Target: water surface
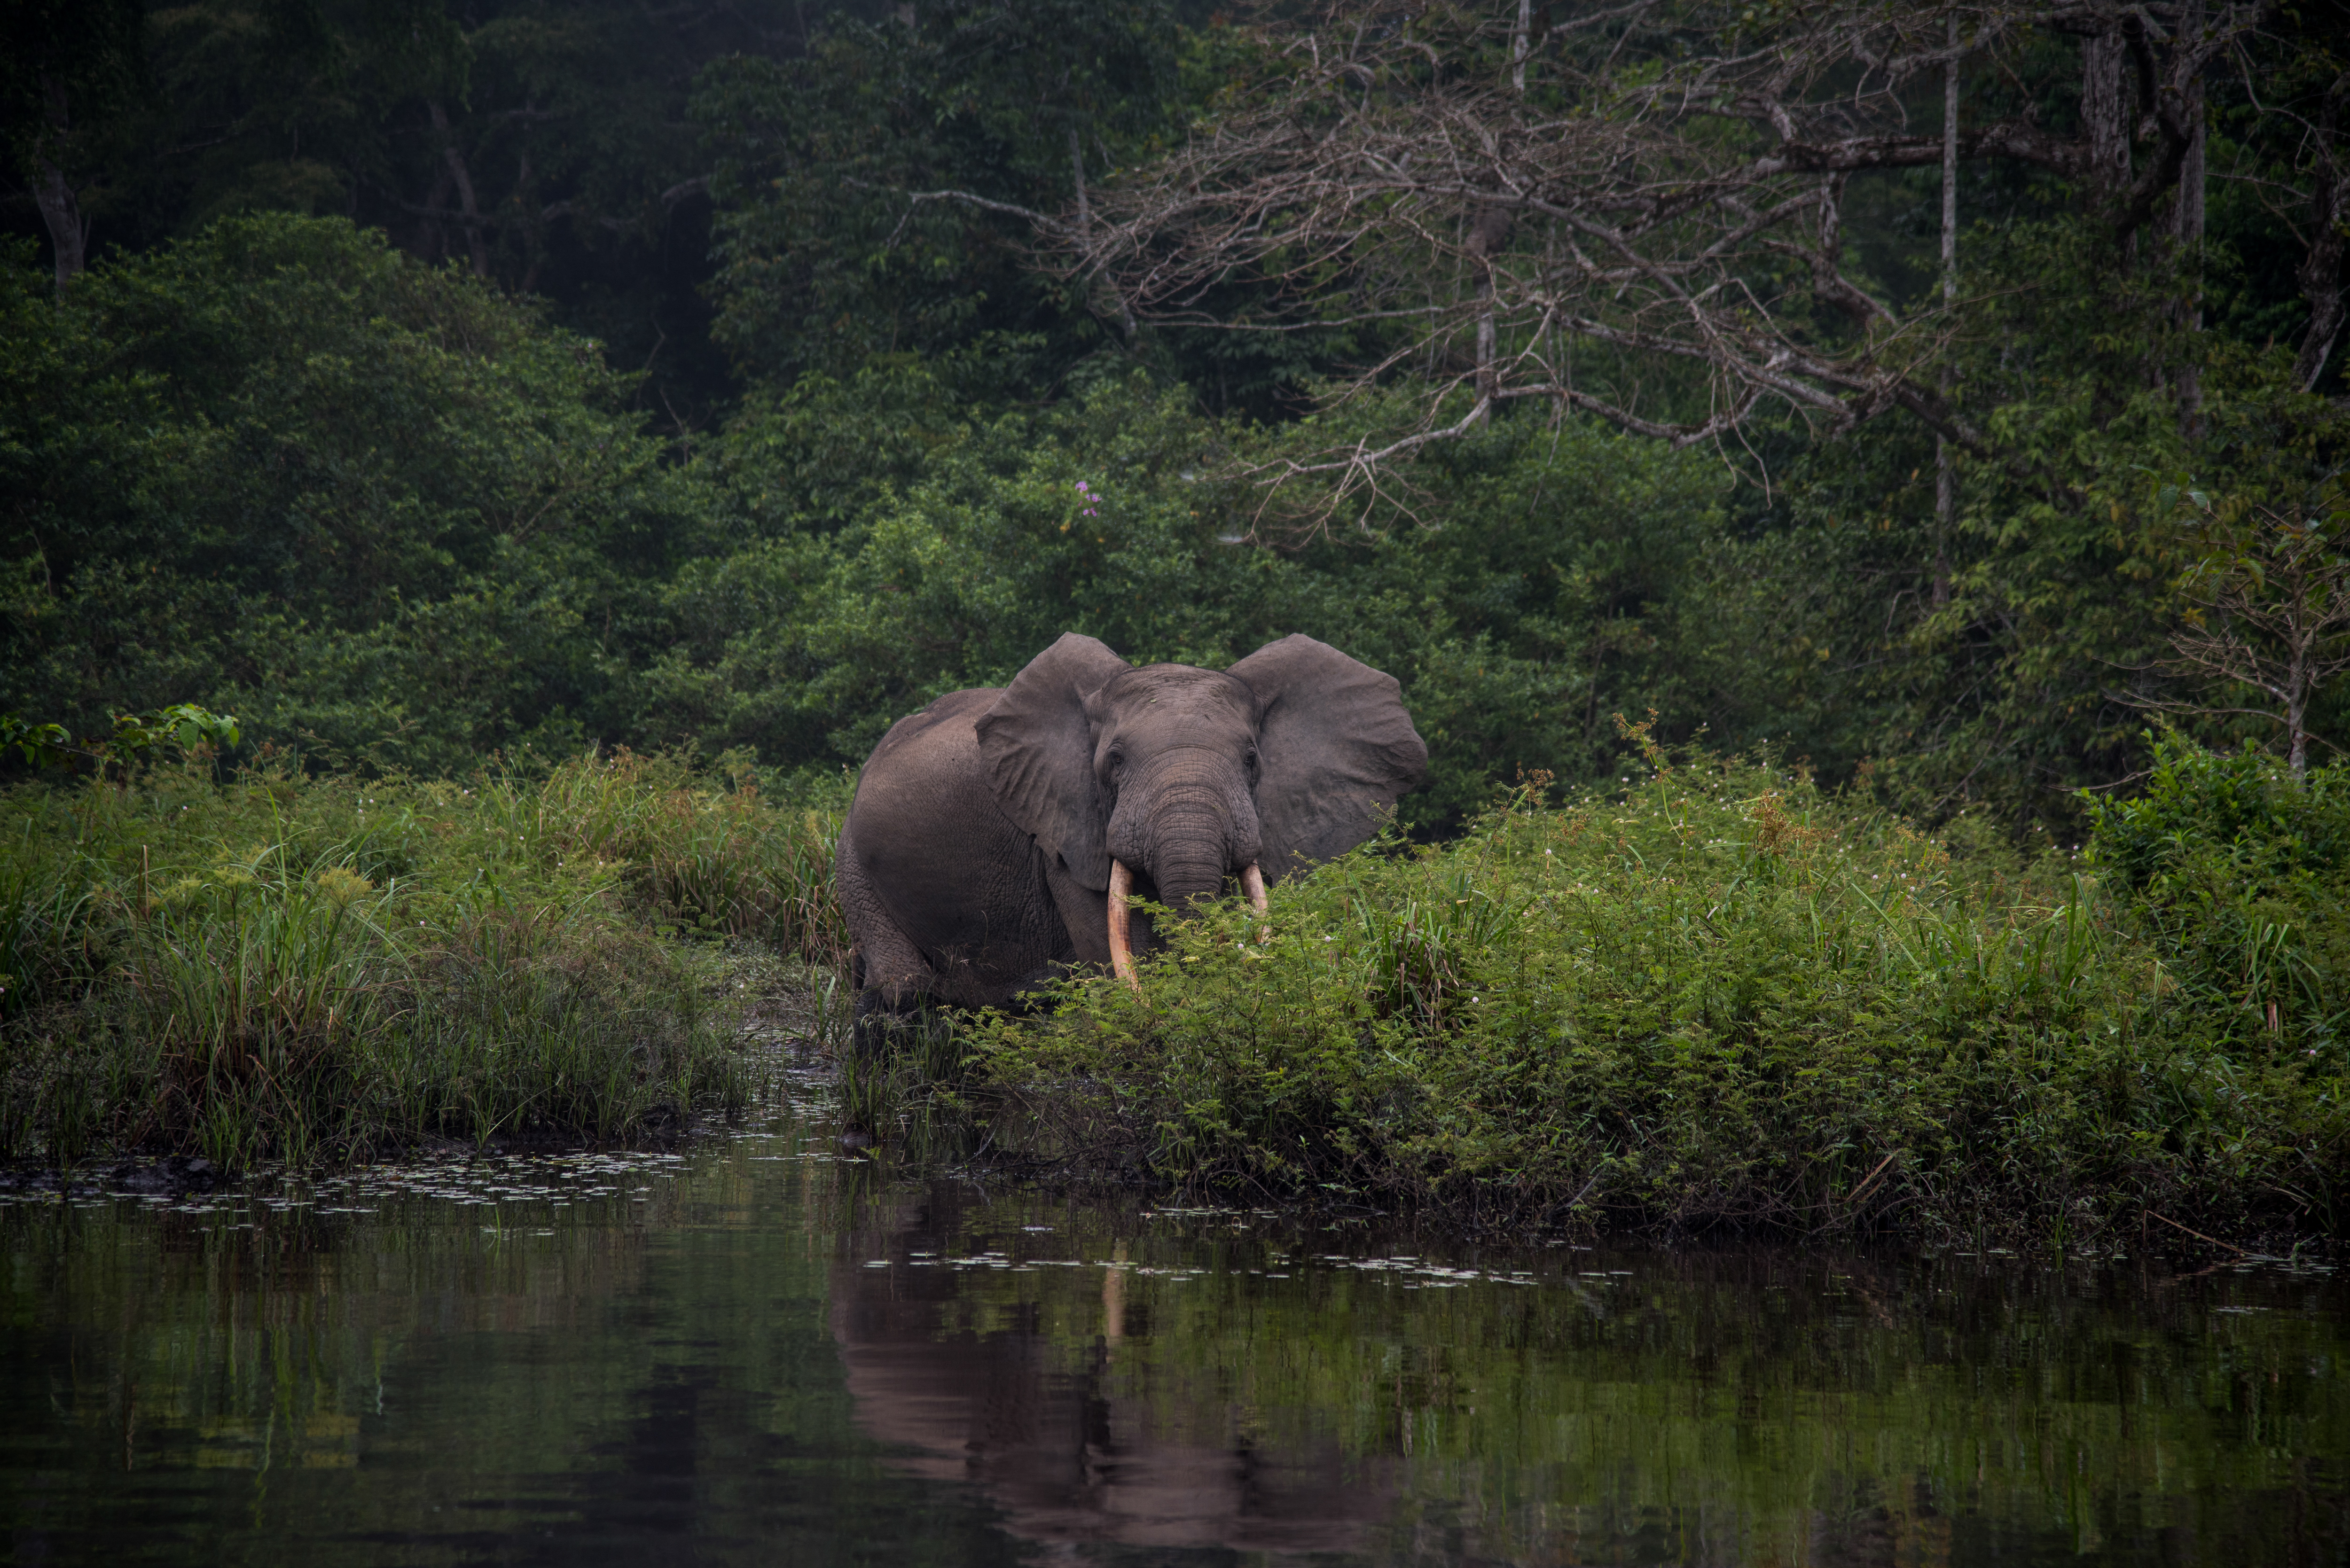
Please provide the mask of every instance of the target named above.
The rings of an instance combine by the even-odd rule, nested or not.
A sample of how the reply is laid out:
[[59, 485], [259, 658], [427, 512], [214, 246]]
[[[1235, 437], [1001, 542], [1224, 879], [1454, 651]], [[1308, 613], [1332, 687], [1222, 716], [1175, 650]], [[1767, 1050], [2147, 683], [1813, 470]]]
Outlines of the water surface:
[[1250, 1562], [1929, 1564], [2350, 1563], [2350, 1401], [2344, 1287], [2321, 1269], [2103, 1260], [2050, 1268], [1998, 1257], [1860, 1257], [1753, 1250], [1448, 1247], [1374, 1223], [1313, 1225], [1277, 1214], [1082, 1204], [837, 1160], [822, 1122], [793, 1113], [676, 1154], [437, 1161], [260, 1195], [16, 1201], [0, 1210], [0, 1535], [17, 1563], [1219, 1563]]

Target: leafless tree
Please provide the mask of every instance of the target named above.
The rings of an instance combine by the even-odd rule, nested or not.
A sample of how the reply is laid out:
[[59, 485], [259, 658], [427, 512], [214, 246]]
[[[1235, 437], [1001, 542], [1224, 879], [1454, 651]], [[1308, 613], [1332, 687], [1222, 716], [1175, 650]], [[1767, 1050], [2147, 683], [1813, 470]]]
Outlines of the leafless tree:
[[2324, 94], [2316, 116], [2305, 122], [2310, 192], [2306, 203], [2279, 202], [2284, 212], [2300, 205], [2306, 215], [2295, 227], [2305, 228], [2306, 251], [2296, 277], [2310, 306], [2310, 317], [2296, 360], [2296, 378], [2305, 391], [2316, 389], [2340, 334], [2345, 317], [2345, 260], [2350, 250], [2350, 164], [2346, 164], [2340, 140], [2345, 108], [2350, 105], [2350, 70], [2336, 76]]
[[[1435, 371], [1423, 421], [1409, 432], [1274, 465], [1269, 483], [1318, 475], [1336, 497], [1376, 487], [1380, 466], [1430, 442], [1469, 433], [1502, 403], [1538, 399], [1682, 445], [1726, 441], [1765, 401], [1776, 401], [1823, 431], [1842, 431], [1889, 410], [1905, 410], [1959, 449], [1981, 452], [1983, 441], [1930, 373], [1954, 309], [1944, 297], [1900, 307], [1849, 275], [1841, 226], [1847, 182], [1857, 173], [1964, 160], [2012, 159], [2069, 177], [2123, 242], [2161, 221], [2199, 146], [2202, 76], [2262, 24], [2267, 5], [2064, 3], [1918, 6], [1798, 0], [1759, 33], [1721, 6], [1651, 0], [1588, 7], [1533, 40], [1516, 7], [1410, 6], [1352, 0], [1285, 34], [1268, 28], [1283, 66], [1159, 163], [1093, 192], [1084, 223], [1039, 225], [1040, 239], [1069, 276], [1108, 279], [1125, 310], [1144, 320], [1268, 333], [1376, 326], [1397, 346], [1360, 371], [1359, 387], [1414, 363]], [[2085, 124], [2078, 136], [2056, 135], [2025, 113], [1958, 128], [1910, 122], [1959, 57], [2006, 70], [2026, 41], [2056, 35], [2082, 39]], [[1644, 405], [1609, 369], [1659, 358], [1685, 367], [1704, 395], [1679, 413]], [[1234, 280], [1272, 304], [1240, 320], [1219, 317], [1213, 301]]]
[[2215, 529], [2209, 550], [2182, 583], [2185, 615], [2169, 638], [2174, 653], [2167, 667], [2191, 680], [2256, 696], [2253, 704], [2213, 704], [2194, 701], [2169, 701], [2154, 706], [2204, 715], [2256, 717], [2282, 728], [2290, 770], [2297, 781], [2307, 771], [2310, 708], [2325, 682], [2350, 667], [2350, 553], [2345, 553], [2350, 502], [2336, 483], [2327, 501], [2305, 514], [2253, 508], [2241, 523]]
[[[1027, 221], [1043, 263], [1077, 284], [1128, 339], [1149, 322], [1260, 334], [1357, 329], [1386, 346], [1337, 394], [1339, 399], [1416, 371], [1419, 421], [1315, 454], [1277, 456], [1252, 472], [1271, 495], [1305, 480], [1317, 497], [1300, 509], [1315, 526], [1382, 489], [1398, 458], [1478, 430], [1499, 406], [1534, 399], [1681, 445], [1731, 442], [1758, 409], [1774, 403], [1826, 434], [1901, 410], [1931, 429], [1942, 452], [1985, 455], [1987, 441], [1942, 373], [1943, 352], [1968, 305], [1949, 202], [1960, 164], [2003, 161], [2062, 177], [2123, 257], [2190, 261], [2202, 238], [2207, 177], [2245, 183], [2292, 226], [2304, 247], [2297, 275], [2311, 309], [2296, 370], [2304, 390], [2317, 387], [2343, 325], [2350, 162], [2340, 146], [2350, 72], [2308, 21], [2272, 0], [1951, 0], [1928, 5], [1804, 0], [1762, 9], [1721, 0], [1575, 0], [1563, 20], [1522, 0], [1329, 0], [1307, 21], [1275, 13], [1257, 28], [1274, 68], [1219, 99], [1189, 140], [1146, 166], [1079, 184], [1075, 213], [1036, 212], [952, 189], [901, 192], [909, 207], [957, 202]], [[1938, 164], [1945, 175], [1943, 288], [1901, 302], [1852, 275], [1842, 216], [1855, 176]], [[2280, 163], [2271, 148], [2208, 170], [2206, 85], [2230, 72], [2264, 115], [2263, 90], [2290, 82], [2298, 144]], [[2060, 134], [2030, 108], [2068, 48], [2079, 82], [2079, 125]], [[2169, 384], [2189, 437], [2200, 429], [2201, 384], [2194, 364], [2148, 365], [2149, 380]], [[1955, 509], [1955, 469], [1937, 464], [1943, 531]], [[1970, 124], [1954, 86], [1963, 59], [1978, 111]], [[2190, 333], [2202, 319], [2192, 288], [2172, 315]]]

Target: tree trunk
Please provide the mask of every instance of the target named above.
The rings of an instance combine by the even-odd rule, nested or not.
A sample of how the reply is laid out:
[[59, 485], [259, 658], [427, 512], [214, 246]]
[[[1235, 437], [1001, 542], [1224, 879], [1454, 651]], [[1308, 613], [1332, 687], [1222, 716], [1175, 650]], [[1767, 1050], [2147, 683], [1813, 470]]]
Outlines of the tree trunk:
[[36, 200], [53, 243], [56, 289], [61, 294], [86, 265], [86, 230], [76, 195], [59, 168], [45, 157], [38, 159], [34, 183]]
[[2110, 30], [2087, 38], [2083, 48], [2082, 114], [2085, 136], [2089, 145], [2089, 170], [2095, 202], [2103, 207], [2119, 206], [2126, 198], [2131, 185], [2131, 166], [2128, 100], [2123, 72], [2126, 44], [2117, 31]]
[[[545, 220], [529, 223], [525, 216], [525, 237], [529, 255], [519, 286], [519, 293], [529, 295], [535, 292], [536, 280], [546, 250]], [[536, 204], [530, 199], [532, 167], [529, 153], [526, 147], [519, 153], [516, 175], [509, 204], [518, 215], [526, 215]], [[536, 107], [529, 99], [525, 99], [525, 111]]]
[[[1078, 232], [1081, 243], [1090, 249], [1093, 234], [1089, 197], [1083, 161], [1080, 132], [1073, 125], [1066, 134], [1076, 202]], [[1137, 337], [1139, 327], [1129, 304], [1112, 280], [1097, 266], [1088, 281], [1090, 286], [1107, 288], [1116, 301], [1123, 337], [1130, 346]]]
[[2350, 97], [2350, 74], [2336, 79], [2324, 101], [2315, 125], [2311, 224], [2314, 239], [2296, 277], [2310, 308], [2310, 319], [2295, 364], [2295, 379], [2304, 391], [2314, 391], [2321, 379], [2345, 319], [2343, 265], [2350, 239], [2344, 232], [2350, 191], [2339, 149], [2340, 117], [2345, 97]]
[[[1944, 72], [1943, 155], [1941, 201], [1941, 237], [1942, 296], [1946, 312], [1953, 308], [1957, 298], [1956, 254], [1960, 64], [1958, 50], [1960, 39], [1959, 19], [1954, 13], [1949, 20], [1950, 56]], [[1949, 539], [1956, 523], [1957, 486], [1953, 451], [1947, 438], [1937, 435], [1936, 555], [1931, 602], [1944, 604], [1950, 597]], [[1951, 373], [1946, 365], [1939, 379], [1946, 400], [1952, 386]]]
[[1090, 242], [1092, 225], [1087, 188], [1083, 164], [1081, 140], [1078, 130], [1073, 126], [1067, 131], [1067, 140], [1076, 193], [1078, 226], [1082, 234]]
[[426, 210], [416, 217], [412, 249], [417, 257], [429, 263], [439, 263], [450, 254], [446, 225], [439, 217], [429, 215], [444, 210], [451, 177], [444, 164], [421, 205]]
[[[2190, 336], [2200, 332], [2202, 325], [2199, 249], [2205, 231], [2207, 164], [2204, 87], [2199, 71], [2183, 84], [2184, 111], [2191, 127], [2189, 142], [2182, 161], [2172, 216], [2171, 236], [2175, 252], [2195, 269], [2194, 291], [2182, 306], [2181, 325]], [[2190, 361], [2180, 368], [2178, 381], [2178, 414], [2182, 436], [2192, 441], [2201, 432], [2199, 367]], [[2202, 33], [2204, 20], [2202, 0], [2190, 0], [2178, 28], [2181, 48]]]
[[2306, 721], [2310, 681], [2308, 676], [2305, 650], [2297, 638], [2289, 666], [2287, 698], [2287, 720], [2289, 734], [2289, 769], [2296, 784], [2305, 781], [2308, 737]]
[[1491, 288], [1489, 284], [1482, 288], [1489, 304], [1477, 319], [1475, 348], [1477, 369], [1475, 381], [1476, 393], [1479, 398], [1490, 400], [1495, 389], [1494, 367], [1496, 337], [1493, 313], [1490, 306]]
[[[1479, 398], [1491, 399], [1494, 390], [1495, 324], [1490, 303], [1492, 292], [1489, 267], [1482, 287], [1489, 306], [1479, 317], [1476, 335], [1477, 389]], [[1531, 26], [1531, 0], [1518, 0], [1516, 21], [1512, 38], [1512, 80], [1513, 89], [1522, 95], [1525, 89], [1526, 61], [1530, 49]], [[1481, 219], [1480, 233], [1483, 234], [1483, 224]]]
[[1477, 318], [1475, 389], [1480, 400], [1491, 400], [1496, 389], [1496, 330], [1492, 301], [1493, 294], [1492, 259], [1506, 247], [1513, 227], [1514, 218], [1508, 209], [1492, 205], [1479, 213], [1471, 226], [1467, 247], [1479, 269], [1478, 294], [1483, 303]]
[[433, 128], [442, 138], [444, 161], [457, 188], [473, 274], [484, 279], [489, 275], [489, 265], [474, 188], [442, 103], [436, 99], [427, 101]]
[[41, 84], [47, 105], [47, 127], [36, 143], [33, 183], [36, 201], [53, 244], [55, 286], [61, 294], [86, 265], [88, 229], [75, 192], [61, 167], [47, 155], [52, 136], [61, 140], [69, 130], [68, 99], [63, 83], [44, 74]]

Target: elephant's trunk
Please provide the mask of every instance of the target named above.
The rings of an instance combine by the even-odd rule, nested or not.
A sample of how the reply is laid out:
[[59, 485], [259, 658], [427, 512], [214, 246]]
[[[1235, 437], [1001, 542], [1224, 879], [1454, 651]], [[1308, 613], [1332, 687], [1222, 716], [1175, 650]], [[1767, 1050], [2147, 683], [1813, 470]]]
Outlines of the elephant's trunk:
[[1240, 860], [1231, 805], [1215, 787], [1185, 782], [1163, 788], [1155, 799], [1149, 819], [1149, 846], [1143, 867], [1153, 880], [1160, 902], [1182, 911], [1196, 901], [1216, 897], [1229, 870]]

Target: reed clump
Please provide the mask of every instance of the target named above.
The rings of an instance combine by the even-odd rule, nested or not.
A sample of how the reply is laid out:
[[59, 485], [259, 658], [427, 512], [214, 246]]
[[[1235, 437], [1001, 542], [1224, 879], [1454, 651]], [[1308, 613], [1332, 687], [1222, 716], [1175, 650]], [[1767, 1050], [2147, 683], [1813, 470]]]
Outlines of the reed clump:
[[307, 776], [290, 767], [256, 767], [222, 784], [195, 770], [153, 769], [126, 783], [19, 786], [0, 794], [0, 1157], [71, 1164], [99, 1149], [199, 1152], [225, 1166], [341, 1159], [422, 1137], [628, 1137], [747, 1100], [754, 1074], [734, 1025], [747, 998], [727, 978], [729, 944], [835, 965], [846, 943], [828, 875], [838, 805], [829, 794], [773, 802], [748, 770], [713, 778], [671, 758], [622, 755], [451, 780]]
[[2118, 877], [2092, 853], [2024, 856], [1961, 826], [1940, 842], [1774, 766], [1656, 755], [1621, 791], [1553, 800], [1539, 784], [1517, 792], [1451, 845], [1375, 845], [1274, 890], [1269, 921], [1231, 906], [1172, 929], [1170, 950], [1143, 967], [1138, 990], [1098, 977], [1067, 982], [1045, 1018], [987, 1020], [972, 1032], [979, 1093], [995, 1143], [1064, 1172], [1128, 1170], [1223, 1200], [1308, 1198], [1410, 1206], [1479, 1226], [1733, 1228], [1808, 1235], [1898, 1231], [2081, 1248], [2183, 1227], [2220, 1236], [2340, 1231], [2350, 1154], [2350, 1077], [2333, 1001], [2306, 980], [2246, 982], [2241, 961], [2182, 967], [2178, 919], [2152, 935]]

